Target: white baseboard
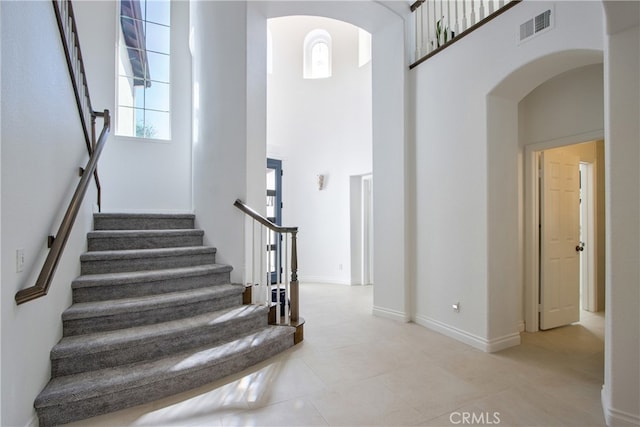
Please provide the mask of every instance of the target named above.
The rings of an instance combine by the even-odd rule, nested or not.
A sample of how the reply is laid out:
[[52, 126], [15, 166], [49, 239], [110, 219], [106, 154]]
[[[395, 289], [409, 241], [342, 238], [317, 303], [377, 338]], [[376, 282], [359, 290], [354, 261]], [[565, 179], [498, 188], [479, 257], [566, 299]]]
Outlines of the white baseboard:
[[381, 307], [374, 306], [372, 310], [372, 314], [376, 316], [402, 322], [407, 322], [410, 320], [406, 313]]
[[526, 327], [525, 322], [526, 321], [522, 320], [518, 322], [518, 332], [524, 332]]
[[496, 352], [520, 344], [520, 336], [518, 332], [505, 335], [501, 337], [488, 340], [483, 337], [478, 336], [439, 321], [424, 316], [418, 315], [414, 321], [420, 325], [467, 344], [485, 352]]
[[623, 427], [640, 426], [640, 414], [633, 414], [613, 408], [611, 406], [605, 386], [603, 386], [601, 392], [601, 401], [606, 425], [610, 427]]

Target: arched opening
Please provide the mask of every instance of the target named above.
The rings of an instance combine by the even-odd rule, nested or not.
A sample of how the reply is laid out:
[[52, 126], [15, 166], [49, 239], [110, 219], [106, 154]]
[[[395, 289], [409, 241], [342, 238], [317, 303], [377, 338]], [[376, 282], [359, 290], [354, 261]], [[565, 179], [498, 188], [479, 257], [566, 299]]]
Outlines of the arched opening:
[[[566, 215], [562, 213], [544, 213], [540, 205], [560, 203], [549, 197], [545, 203], [543, 191], [545, 180], [539, 174], [540, 154], [546, 150], [604, 139], [604, 103], [602, 51], [573, 50], [541, 57], [517, 70], [501, 82], [487, 97], [488, 131], [488, 170], [489, 212], [489, 251], [491, 259], [500, 259], [503, 264], [490, 267], [489, 275], [491, 308], [489, 314], [494, 335], [504, 323], [504, 310], [499, 310], [497, 306], [510, 307], [506, 309], [520, 325], [520, 331], [535, 332], [540, 329], [540, 310], [545, 310], [540, 281], [545, 266], [541, 262], [544, 243], [541, 236], [549, 221], [539, 221], [546, 215]], [[600, 315], [593, 319], [584, 318], [586, 326], [574, 326], [564, 329], [566, 339], [563, 345], [575, 346], [580, 333], [595, 337], [594, 346], [600, 347], [593, 353], [604, 359], [604, 318]], [[572, 147], [573, 156], [580, 160], [579, 150], [593, 150], [593, 161], [596, 162], [596, 143]], [[589, 365], [590, 373], [602, 381], [603, 367], [601, 363]], [[579, 361], [579, 347], [573, 347], [576, 363], [587, 363], [587, 356]], [[598, 165], [604, 166], [603, 147], [600, 143]], [[577, 289], [572, 304], [580, 306], [580, 297]], [[602, 248], [598, 265], [604, 268], [604, 252]], [[579, 160], [571, 174], [577, 177], [579, 173]], [[604, 296], [604, 275], [601, 271], [600, 286]], [[579, 202], [571, 209], [579, 216]], [[551, 173], [544, 169], [543, 174], [550, 180]], [[580, 255], [574, 252], [574, 259], [579, 260]], [[601, 193], [601, 203], [604, 207], [604, 197]], [[555, 222], [565, 222], [564, 217]]]
[[[372, 92], [372, 144], [373, 158], [371, 170], [372, 181], [376, 183], [373, 187], [372, 205], [375, 240], [384, 242], [384, 246], [371, 244], [371, 248], [383, 248], [374, 250], [373, 257], [375, 288], [373, 298], [373, 312], [378, 315], [404, 321], [409, 319], [409, 293], [410, 285], [407, 264], [408, 243], [405, 221], [407, 198], [405, 192], [407, 175], [406, 171], [405, 88], [407, 53], [397, 47], [405, 45], [404, 28], [404, 16], [410, 12], [401, 5], [382, 6], [374, 2], [355, 3], [351, 2], [333, 3], [329, 6], [312, 2], [254, 2], [249, 7], [266, 19], [289, 16], [320, 16], [339, 20], [359, 27], [370, 33], [373, 40], [372, 59], [370, 66], [372, 70], [371, 88]], [[331, 177], [327, 177], [326, 185], [330, 185]], [[252, 98], [250, 104], [261, 100]], [[248, 155], [254, 156], [254, 152], [250, 149]], [[339, 267], [340, 263], [334, 263], [334, 267]]]
[[364, 189], [372, 190], [362, 179], [372, 174], [372, 100], [371, 63], [359, 67], [360, 28], [338, 20], [313, 16], [289, 16], [269, 19], [268, 25], [274, 44], [274, 71], [267, 79], [267, 157], [281, 159], [283, 163], [283, 222], [297, 225], [304, 233], [298, 244], [298, 256], [306, 262], [300, 273], [300, 282], [353, 285], [363, 284], [362, 270], [369, 245], [363, 230], [367, 223], [363, 203]]

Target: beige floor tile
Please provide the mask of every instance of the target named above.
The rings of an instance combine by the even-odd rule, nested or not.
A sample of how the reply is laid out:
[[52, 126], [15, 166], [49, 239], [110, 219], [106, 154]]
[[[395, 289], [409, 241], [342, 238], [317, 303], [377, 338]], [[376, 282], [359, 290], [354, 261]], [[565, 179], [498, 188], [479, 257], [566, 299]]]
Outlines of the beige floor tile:
[[492, 354], [488, 354], [415, 324], [398, 322], [372, 316], [372, 287], [352, 287], [337, 285], [303, 284], [301, 288], [301, 314], [306, 320], [304, 342], [279, 355], [239, 374], [194, 390], [151, 403], [73, 424], [74, 427], [151, 426], [373, 426], [442, 426], [461, 425], [462, 416], [489, 421], [498, 412], [501, 426], [546, 426], [577, 425], [593, 427], [603, 425], [600, 391], [603, 380], [603, 315], [584, 312], [581, 323], [532, 334], [522, 333], [522, 345]]

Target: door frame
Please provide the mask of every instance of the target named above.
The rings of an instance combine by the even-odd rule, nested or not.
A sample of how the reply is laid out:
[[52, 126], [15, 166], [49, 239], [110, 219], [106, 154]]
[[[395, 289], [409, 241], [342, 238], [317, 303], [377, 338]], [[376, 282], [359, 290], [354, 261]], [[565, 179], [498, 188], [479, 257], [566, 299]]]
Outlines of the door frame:
[[[270, 169], [275, 171], [275, 181], [276, 191], [274, 211], [275, 213], [274, 222], [277, 225], [282, 225], [282, 179], [283, 175], [282, 168], [282, 160], [268, 157], [266, 164], [266, 169]], [[281, 238], [272, 244], [276, 245], [275, 256], [276, 271], [271, 272], [271, 284], [277, 283], [278, 279], [282, 273], [282, 249]]]
[[363, 285], [372, 285], [374, 282], [373, 261], [373, 245], [374, 241], [373, 234], [373, 176], [370, 174], [363, 175], [361, 180], [362, 190], [361, 213], [362, 229], [361, 233], [362, 237], [362, 249], [361, 253], [362, 259], [362, 271], [361, 276]]
[[[585, 162], [580, 161], [581, 173], [580, 177], [581, 183], [581, 241], [585, 242], [584, 250], [581, 255], [580, 265], [581, 283], [581, 309], [593, 312], [597, 312], [597, 302], [596, 269], [596, 256], [595, 258], [597, 239], [596, 240], [595, 207], [595, 198], [597, 197], [594, 190], [596, 186], [594, 172], [594, 167], [593, 163]], [[582, 174], [582, 165], [586, 174]]]
[[604, 139], [603, 131], [595, 131], [582, 134], [536, 143], [529, 144], [524, 146], [524, 171], [523, 182], [524, 186], [521, 198], [523, 202], [523, 213], [524, 219], [522, 240], [524, 274], [523, 283], [524, 329], [528, 332], [539, 332], [539, 286], [540, 274], [539, 269], [540, 263], [539, 220], [539, 196], [538, 159], [540, 152], [549, 149]]

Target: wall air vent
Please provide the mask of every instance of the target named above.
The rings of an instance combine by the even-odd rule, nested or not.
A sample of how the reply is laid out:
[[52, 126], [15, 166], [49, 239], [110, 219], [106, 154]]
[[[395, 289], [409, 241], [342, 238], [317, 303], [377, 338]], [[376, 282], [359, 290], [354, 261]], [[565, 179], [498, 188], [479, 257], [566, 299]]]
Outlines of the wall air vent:
[[534, 25], [533, 19], [531, 19], [526, 22], [520, 25], [520, 41], [522, 41], [525, 39], [534, 35]]
[[552, 12], [550, 8], [544, 12], [527, 21], [520, 25], [520, 37], [518, 41], [523, 42], [547, 30], [552, 28]]
[[535, 32], [537, 33], [551, 26], [551, 10], [548, 10], [543, 13], [535, 17]]

